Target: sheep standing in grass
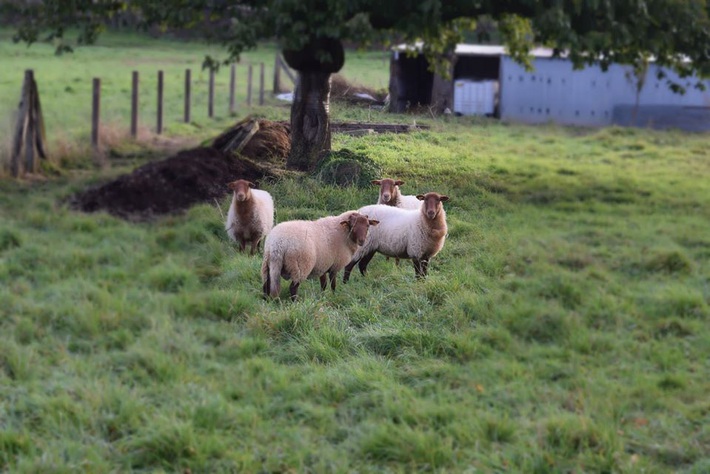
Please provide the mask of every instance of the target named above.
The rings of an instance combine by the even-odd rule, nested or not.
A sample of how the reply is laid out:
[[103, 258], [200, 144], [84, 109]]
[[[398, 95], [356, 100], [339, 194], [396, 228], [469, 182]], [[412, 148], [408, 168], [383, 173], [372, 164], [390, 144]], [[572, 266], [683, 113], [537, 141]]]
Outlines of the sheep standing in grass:
[[272, 229], [274, 218], [274, 210], [273, 199], [267, 191], [251, 189], [255, 186], [252, 182], [240, 179], [228, 184], [229, 189], [233, 190], [233, 199], [229, 209], [225, 228], [230, 238], [239, 243], [241, 252], [245, 250], [248, 241], [251, 245], [250, 255], [254, 254], [260, 242]]
[[429, 260], [437, 254], [443, 247], [447, 232], [446, 215], [442, 203], [447, 201], [449, 197], [433, 192], [416, 196], [422, 203], [420, 210], [408, 210], [382, 205], [368, 205], [357, 211], [380, 221], [380, 225], [370, 231], [363, 245], [357, 249], [352, 259], [345, 267], [343, 281], [347, 282], [353, 267], [357, 264], [362, 275], [366, 273], [367, 266], [375, 253], [379, 252], [387, 256], [412, 259], [417, 278], [426, 277]]
[[[390, 178], [384, 178], [380, 180], [372, 180], [371, 183], [380, 187], [377, 204], [387, 205], [404, 209], [419, 209], [421, 206], [421, 201], [416, 198], [418, 197], [411, 195], [402, 195], [398, 186], [404, 185], [404, 181], [400, 180], [394, 180]], [[395, 260], [396, 265], [399, 265], [399, 260], [397, 257]], [[388, 256], [386, 260], [390, 260]]]
[[319, 278], [322, 291], [327, 287], [326, 272], [330, 280], [332, 290], [335, 291], [337, 274], [351, 259], [357, 248], [364, 243], [370, 226], [375, 226], [379, 223], [355, 211], [349, 211], [337, 216], [331, 216], [312, 221], [289, 221], [278, 224], [269, 234], [265, 242], [262, 269], [263, 292], [265, 296], [278, 297], [280, 290], [280, 278], [291, 279], [290, 290], [291, 299], [296, 300], [299, 284], [307, 278]]
[[371, 181], [372, 184], [380, 186], [380, 189], [377, 204], [381, 204], [406, 209], [420, 209], [421, 203], [416, 196], [408, 195], [403, 195], [400, 193], [399, 186], [403, 185], [404, 181], [387, 178], [382, 178], [384, 179]]

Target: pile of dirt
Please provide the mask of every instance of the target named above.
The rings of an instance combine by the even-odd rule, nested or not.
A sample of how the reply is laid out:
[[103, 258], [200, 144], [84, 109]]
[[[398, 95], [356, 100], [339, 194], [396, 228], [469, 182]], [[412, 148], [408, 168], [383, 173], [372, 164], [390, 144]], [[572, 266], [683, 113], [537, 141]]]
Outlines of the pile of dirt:
[[245, 160], [241, 160], [210, 147], [204, 147], [183, 151], [165, 160], [149, 163], [136, 169], [132, 173], [121, 176], [115, 180], [74, 195], [70, 200], [70, 207], [86, 212], [106, 211], [114, 215], [130, 220], [145, 220], [159, 215], [177, 213], [186, 209], [195, 203], [210, 201], [214, 198], [221, 198], [228, 192], [227, 183], [236, 179], [246, 179], [257, 182], [265, 176], [264, 170]]
[[242, 155], [256, 161], [264, 161], [283, 165], [290, 151], [290, 123], [281, 121], [258, 120], [248, 117], [231, 127], [214, 139], [212, 143], [213, 147], [226, 153]]
[[[72, 208], [86, 212], [104, 211], [129, 220], [146, 220], [160, 215], [180, 212], [199, 202], [209, 202], [228, 193], [227, 183], [236, 179], [247, 179], [256, 183], [265, 177], [275, 177], [284, 173], [284, 163], [290, 151], [290, 125], [286, 122], [276, 122], [248, 118], [236, 124], [214, 139], [211, 146], [182, 151], [167, 159], [149, 163], [108, 183], [88, 189], [73, 196], [68, 202]], [[370, 162], [346, 150], [340, 153], [335, 153], [318, 168], [321, 179], [342, 185], [369, 183], [372, 174], [379, 176], [379, 172], [372, 171]], [[404, 133], [420, 128], [406, 125], [363, 123], [332, 123], [333, 132], [347, 133], [365, 130], [377, 133]]]

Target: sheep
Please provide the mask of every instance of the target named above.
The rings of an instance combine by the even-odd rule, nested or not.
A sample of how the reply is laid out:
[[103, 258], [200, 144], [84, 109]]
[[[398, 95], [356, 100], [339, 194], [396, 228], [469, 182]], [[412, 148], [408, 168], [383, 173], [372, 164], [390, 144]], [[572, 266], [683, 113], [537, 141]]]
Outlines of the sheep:
[[380, 225], [369, 233], [364, 243], [355, 253], [351, 261], [345, 266], [343, 282], [347, 284], [353, 267], [357, 264], [362, 275], [366, 273], [367, 266], [376, 252], [393, 257], [412, 259], [417, 279], [426, 277], [429, 260], [437, 254], [443, 247], [447, 232], [446, 215], [442, 203], [448, 201], [450, 197], [434, 192], [430, 192], [423, 195], [417, 195], [417, 199], [423, 202], [419, 210], [408, 210], [382, 205], [370, 205], [361, 208], [357, 211], [380, 221]]
[[380, 189], [377, 204], [381, 204], [406, 209], [418, 209], [421, 207], [421, 203], [415, 196], [409, 195], [403, 195], [400, 193], [399, 186], [403, 185], [404, 181], [387, 178], [382, 178], [384, 179], [371, 181], [372, 184], [380, 186]]
[[[371, 183], [380, 187], [377, 204], [381, 204], [406, 209], [418, 209], [421, 207], [421, 203], [416, 196], [410, 195], [403, 195], [400, 193], [399, 186], [403, 185], [405, 181], [399, 180], [395, 180], [388, 178], [384, 178], [380, 180], [372, 180]], [[399, 258], [395, 258], [396, 265], [399, 265]], [[389, 260], [389, 256], [385, 259]]]
[[233, 190], [233, 198], [228, 213], [225, 228], [229, 237], [239, 244], [241, 252], [245, 250], [247, 241], [251, 243], [250, 255], [254, 255], [259, 243], [271, 230], [274, 224], [274, 206], [272, 197], [267, 191], [254, 189], [254, 183], [240, 179], [228, 184], [229, 189]]
[[280, 290], [280, 277], [292, 280], [289, 288], [292, 301], [297, 298], [297, 291], [301, 282], [308, 278], [320, 278], [321, 290], [326, 290], [326, 272], [329, 277], [332, 291], [335, 291], [337, 274], [351, 259], [357, 248], [364, 243], [370, 226], [376, 226], [379, 222], [355, 211], [348, 211], [338, 216], [331, 216], [312, 221], [288, 221], [276, 225], [266, 239], [264, 246], [264, 255], [261, 270], [264, 296], [278, 297]]

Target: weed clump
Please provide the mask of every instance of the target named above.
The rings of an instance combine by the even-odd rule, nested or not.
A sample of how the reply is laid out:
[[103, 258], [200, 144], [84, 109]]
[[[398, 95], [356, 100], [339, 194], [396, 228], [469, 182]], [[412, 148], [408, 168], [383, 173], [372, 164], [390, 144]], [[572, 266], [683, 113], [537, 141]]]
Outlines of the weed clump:
[[0, 252], [14, 248], [19, 247], [23, 244], [19, 234], [7, 229], [3, 229], [5, 230], [0, 231]]
[[657, 253], [647, 260], [644, 266], [647, 271], [671, 274], [690, 274], [692, 270], [692, 262], [687, 255], [678, 250], [672, 250]]
[[362, 188], [370, 186], [372, 180], [378, 179], [382, 174], [382, 169], [371, 159], [365, 155], [356, 153], [346, 149], [342, 149], [329, 153], [319, 164], [314, 173], [317, 178], [325, 184], [336, 186], [356, 186]]

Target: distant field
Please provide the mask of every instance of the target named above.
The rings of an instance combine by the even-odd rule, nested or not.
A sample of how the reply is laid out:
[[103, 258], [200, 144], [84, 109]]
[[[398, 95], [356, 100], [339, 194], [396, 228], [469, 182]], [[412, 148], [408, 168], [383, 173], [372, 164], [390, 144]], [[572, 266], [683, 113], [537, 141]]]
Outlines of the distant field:
[[[302, 283], [298, 303], [261, 299], [260, 258], [239, 254], [227, 239], [222, 218], [230, 199], [195, 206], [185, 214], [137, 224], [101, 214], [79, 214], [62, 204], [73, 193], [130, 171], [146, 157], [110, 156], [111, 166], [103, 170], [67, 168], [58, 176], [22, 181], [0, 180], [0, 472], [73, 472], [407, 473], [411, 472], [628, 473], [710, 473], [710, 136], [620, 128], [590, 129], [514, 125], [479, 119], [394, 115], [338, 106], [333, 111], [338, 118], [427, 123], [432, 129], [402, 135], [334, 136], [333, 148], [366, 154], [382, 167], [384, 174], [407, 181], [401, 190], [411, 194], [433, 190], [448, 194], [449, 237], [425, 281], [416, 281], [411, 264], [374, 257], [367, 278], [354, 273], [349, 283], [322, 294], [317, 281]], [[46, 46], [31, 49], [0, 43], [1, 103], [12, 103], [23, 67], [35, 67], [46, 104], [68, 133], [83, 133], [78, 104], [88, 101], [88, 76], [99, 73], [111, 84], [116, 108], [125, 103], [132, 67], [148, 73], [163, 65], [177, 88], [182, 68], [199, 65], [204, 49], [196, 45], [108, 36], [108, 46], [82, 50], [70, 59], [53, 57]], [[305, 176], [261, 183], [275, 198], [277, 221], [335, 214], [376, 201], [376, 189], [333, 188]], [[228, 119], [212, 122], [201, 116], [191, 128], [169, 129], [198, 139], [212, 136]], [[286, 118], [287, 108], [272, 106], [258, 112]], [[382, 61], [374, 52], [359, 64], [373, 68]]]
[[[55, 57], [53, 46], [45, 43], [30, 46], [12, 43], [10, 29], [1, 29], [0, 34], [0, 125], [7, 122], [18, 103], [25, 69], [34, 69], [50, 139], [87, 140], [90, 130], [92, 77], [100, 77], [102, 82], [101, 120], [115, 133], [129, 130], [130, 115], [131, 77], [134, 70], [140, 73], [139, 125], [149, 131], [156, 130], [157, 70], [164, 70], [164, 121], [167, 134], [200, 135], [205, 128], [218, 130], [234, 120], [228, 113], [229, 67], [222, 67], [215, 78], [215, 119], [207, 117], [208, 73], [200, 68], [207, 53], [218, 59], [224, 52], [218, 47], [196, 42], [156, 39], [145, 36], [110, 33], [101, 36], [95, 46], [76, 48], [74, 53]], [[236, 116], [240, 117], [253, 112], [280, 117], [288, 117], [287, 106], [271, 97], [276, 46], [272, 44], [261, 44], [258, 49], [244, 54], [237, 68]], [[341, 72], [348, 80], [379, 89], [388, 87], [389, 63], [384, 61], [385, 53], [348, 51], [346, 65]], [[192, 69], [192, 124], [183, 124], [184, 75], [187, 68]], [[259, 66], [262, 61], [265, 65], [266, 103], [272, 107], [258, 108]], [[249, 63], [254, 65], [253, 79], [252, 110], [246, 108], [247, 70]], [[282, 75], [282, 85], [290, 85], [289, 79]]]

